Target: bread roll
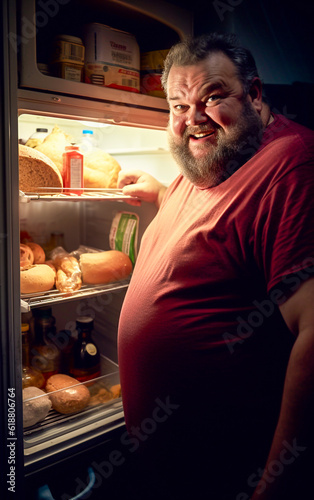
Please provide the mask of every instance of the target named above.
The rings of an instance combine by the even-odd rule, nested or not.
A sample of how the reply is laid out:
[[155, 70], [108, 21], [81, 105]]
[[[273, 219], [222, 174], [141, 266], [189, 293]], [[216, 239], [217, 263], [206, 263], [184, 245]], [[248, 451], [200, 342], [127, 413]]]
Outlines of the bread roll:
[[46, 386], [46, 390], [49, 394], [50, 399], [52, 403], [52, 407], [57, 411], [63, 414], [67, 414], [80, 411], [86, 407], [90, 400], [90, 393], [88, 389], [77, 380], [69, 376], [61, 374], [57, 374], [51, 376], [47, 381]]
[[20, 271], [28, 269], [33, 265], [34, 261], [34, 255], [32, 250], [29, 246], [24, 244], [20, 244]]
[[[23, 427], [28, 427], [34, 425], [39, 422], [45, 419], [52, 406], [52, 404], [49, 398], [44, 391], [36, 387], [31, 386], [23, 389]], [[29, 401], [25, 401], [29, 399]]]
[[34, 264], [41, 264], [45, 262], [45, 253], [42, 247], [38, 244], [34, 242], [28, 242], [27, 245], [32, 251], [34, 256]]
[[[24, 192], [29, 192], [38, 191], [48, 193], [60, 192], [63, 185], [61, 174], [55, 164], [48, 157], [36, 150], [27, 146], [19, 145], [19, 189]], [[60, 189], [53, 190], [48, 189], [51, 187]]]
[[24, 270], [20, 272], [20, 283], [21, 293], [29, 293], [42, 292], [47, 291], [53, 288], [55, 283], [55, 274], [53, 270], [50, 266], [43, 264], [32, 265], [29, 269]]
[[80, 266], [82, 273], [82, 277], [83, 283], [90, 284], [105, 284], [121, 280], [128, 277], [132, 271], [132, 263], [127, 254], [117, 250], [112, 250], [103, 252], [87, 253], [81, 254], [80, 259]]

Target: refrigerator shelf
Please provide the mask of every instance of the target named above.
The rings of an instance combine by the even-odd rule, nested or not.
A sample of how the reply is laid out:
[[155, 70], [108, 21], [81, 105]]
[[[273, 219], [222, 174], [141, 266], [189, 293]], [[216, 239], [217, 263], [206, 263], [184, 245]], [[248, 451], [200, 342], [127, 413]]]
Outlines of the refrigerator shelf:
[[63, 188], [60, 193], [60, 188], [53, 188], [49, 187], [49, 193], [47, 187], [38, 188], [37, 192], [27, 192], [19, 191], [19, 199], [21, 203], [27, 203], [38, 200], [43, 201], [72, 201], [109, 200], [122, 201], [127, 199], [134, 198], [128, 195], [124, 195], [121, 189], [110, 189], [88, 188], [84, 189], [82, 194], [78, 194], [82, 191], [82, 189], [71, 188], [72, 191], [78, 191], [79, 193], [66, 193]]
[[21, 294], [21, 312], [24, 313], [29, 312], [31, 308], [49, 304], [61, 303], [101, 294], [114, 292], [128, 287], [129, 283], [129, 279], [105, 285], [84, 285], [78, 290], [71, 293], [67, 292], [60, 292], [56, 289], [53, 289], [46, 292], [40, 292], [29, 294]]

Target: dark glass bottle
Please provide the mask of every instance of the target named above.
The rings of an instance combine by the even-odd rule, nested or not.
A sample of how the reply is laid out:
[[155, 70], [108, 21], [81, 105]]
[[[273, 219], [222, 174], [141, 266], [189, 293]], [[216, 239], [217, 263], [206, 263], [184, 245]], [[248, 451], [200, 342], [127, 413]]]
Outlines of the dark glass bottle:
[[45, 380], [41, 372], [35, 369], [30, 365], [29, 346], [29, 325], [26, 323], [22, 323], [21, 327], [22, 337], [22, 388], [33, 386], [37, 387], [41, 389], [45, 384]]
[[60, 367], [60, 351], [56, 344], [56, 334], [55, 319], [52, 315], [51, 307], [44, 307], [42, 308], [37, 308], [33, 310], [32, 326], [33, 328], [34, 342], [31, 348], [31, 363], [32, 367], [40, 371], [43, 375], [46, 381], [52, 375], [59, 373]]
[[100, 354], [97, 346], [92, 337], [93, 327], [93, 319], [89, 316], [82, 316], [77, 318], [76, 322], [77, 334], [77, 339], [74, 344], [72, 352], [73, 354], [72, 361], [72, 365], [70, 369], [71, 376], [82, 382], [84, 382], [96, 378], [100, 376]]

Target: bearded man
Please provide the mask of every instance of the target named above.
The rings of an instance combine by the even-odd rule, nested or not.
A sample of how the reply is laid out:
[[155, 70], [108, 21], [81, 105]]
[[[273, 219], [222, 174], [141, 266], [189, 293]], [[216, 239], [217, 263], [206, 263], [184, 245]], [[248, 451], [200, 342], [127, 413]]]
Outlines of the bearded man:
[[313, 437], [312, 433], [314, 372], [314, 159], [313, 132], [279, 115], [272, 114], [262, 95], [262, 84], [251, 52], [239, 45], [233, 35], [212, 34], [178, 43], [169, 51], [162, 79], [170, 110], [168, 133], [170, 149], [181, 172], [167, 189], [149, 175], [138, 171], [120, 174], [120, 185], [125, 193], [156, 204], [160, 209], [144, 234], [135, 268], [121, 313], [118, 337], [118, 349], [123, 401], [128, 434], [122, 438], [132, 451], [140, 450], [147, 477], [153, 478], [142, 498], [237, 500], [271, 500], [303, 498], [299, 487], [306, 482], [305, 467], [313, 465]]

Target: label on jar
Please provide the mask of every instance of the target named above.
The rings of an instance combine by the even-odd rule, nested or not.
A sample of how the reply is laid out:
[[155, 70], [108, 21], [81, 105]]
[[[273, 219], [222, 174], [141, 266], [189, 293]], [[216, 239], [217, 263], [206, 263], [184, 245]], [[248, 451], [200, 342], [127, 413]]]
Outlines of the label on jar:
[[86, 346], [86, 351], [92, 356], [96, 355], [97, 353], [97, 349], [95, 345], [91, 343], [88, 343]]

